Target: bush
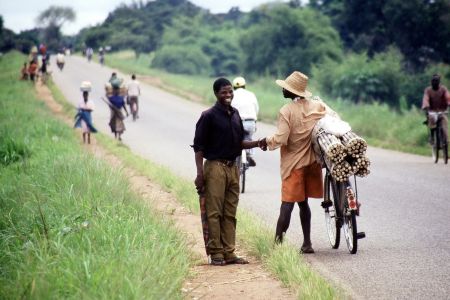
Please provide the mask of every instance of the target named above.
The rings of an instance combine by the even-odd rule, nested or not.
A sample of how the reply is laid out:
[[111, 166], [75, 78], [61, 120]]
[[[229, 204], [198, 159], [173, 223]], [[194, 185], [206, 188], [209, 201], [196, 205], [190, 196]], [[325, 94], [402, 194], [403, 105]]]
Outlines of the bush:
[[399, 107], [399, 101], [402, 89], [405, 79], [401, 66], [402, 58], [401, 54], [395, 49], [391, 49], [390, 51], [376, 55], [373, 59], [369, 59], [366, 53], [360, 54], [349, 54], [345, 60], [341, 63], [329, 60], [322, 64], [313, 68], [312, 74], [318, 84], [321, 91], [334, 98], [340, 98], [347, 99], [356, 103], [371, 103], [376, 101], [389, 104], [390, 106]]
[[152, 63], [152, 67], [163, 69], [172, 73], [193, 75], [196, 74], [208, 74], [212, 72], [208, 57], [199, 48], [192, 46], [193, 47], [185, 46], [172, 46], [164, 46], [155, 53], [155, 57]]

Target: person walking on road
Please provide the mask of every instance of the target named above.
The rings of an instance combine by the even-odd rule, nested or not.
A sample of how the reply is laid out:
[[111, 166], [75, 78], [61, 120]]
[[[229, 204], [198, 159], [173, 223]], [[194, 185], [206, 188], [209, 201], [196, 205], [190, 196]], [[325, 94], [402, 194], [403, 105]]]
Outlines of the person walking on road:
[[[238, 110], [241, 117], [244, 129], [244, 139], [250, 141], [253, 139], [253, 135], [256, 131], [256, 125], [259, 108], [258, 101], [254, 93], [246, 89], [246, 80], [242, 77], [236, 77], [233, 81], [234, 95], [232, 103], [232, 106]], [[253, 157], [253, 150], [249, 149], [247, 152], [247, 159], [249, 163], [249, 166], [256, 166], [256, 163]]]
[[127, 88], [127, 95], [128, 93], [127, 101], [130, 107], [130, 111], [133, 117], [133, 121], [135, 121], [139, 117], [138, 113], [139, 109], [139, 105], [138, 98], [140, 95], [140, 85], [139, 81], [136, 80], [136, 77], [134, 73], [131, 77], [132, 80], [128, 83]]
[[93, 126], [91, 113], [95, 108], [93, 101], [89, 100], [89, 93], [91, 89], [91, 83], [86, 81], [81, 83], [81, 89], [83, 98], [78, 105], [78, 111], [75, 117], [76, 121], [74, 127], [77, 128], [81, 128], [82, 130], [83, 144], [87, 143], [90, 144], [90, 136], [91, 132], [96, 133], [97, 131], [95, 127]]
[[121, 141], [121, 137], [125, 129], [124, 118], [122, 111], [122, 107], [125, 111], [128, 117], [128, 112], [125, 105], [124, 96], [120, 95], [120, 88], [113, 86], [113, 95], [108, 97], [110, 109], [111, 110], [110, 121], [109, 123], [112, 133], [114, 133], [115, 138]]
[[235, 160], [241, 153], [242, 149], [249, 149], [259, 146], [259, 141], [245, 141], [243, 127], [239, 113], [231, 104], [233, 97], [233, 89], [230, 81], [224, 78], [218, 78], [213, 85], [214, 94], [217, 100], [215, 105], [202, 113], [196, 125], [194, 141], [193, 145], [197, 170], [197, 176], [195, 180], [195, 185], [199, 194], [205, 197], [206, 222], [209, 235], [206, 242], [207, 251], [211, 256], [211, 265], [220, 266], [227, 264], [245, 264], [249, 263], [246, 259], [236, 256], [235, 251], [236, 215], [239, 198], [239, 171]]
[[[434, 131], [436, 130], [436, 126], [437, 120], [436, 118], [429, 117], [429, 112], [445, 112], [450, 104], [450, 94], [446, 87], [440, 83], [440, 75], [434, 74], [431, 80], [431, 86], [427, 87], [424, 91], [422, 102], [422, 108], [426, 114], [428, 126], [430, 129], [430, 144], [433, 144]], [[448, 118], [446, 114], [442, 114], [442, 126], [446, 140], [448, 140]]]
[[273, 150], [280, 148], [281, 163], [280, 164], [282, 184], [280, 212], [276, 228], [275, 243], [281, 243], [290, 223], [291, 214], [296, 202], [300, 209], [300, 217], [303, 234], [303, 243], [301, 247], [301, 253], [314, 253], [310, 236], [311, 228], [311, 212], [308, 202], [308, 198], [323, 198], [322, 166], [317, 162], [311, 143], [311, 134], [316, 122], [327, 113], [328, 108], [323, 102], [310, 99], [311, 94], [307, 89], [308, 77], [300, 72], [295, 71], [284, 80], [277, 80], [276, 83], [283, 88], [284, 99], [289, 97], [292, 101], [281, 108], [279, 112], [277, 131], [274, 135], [261, 139], [261, 146]]

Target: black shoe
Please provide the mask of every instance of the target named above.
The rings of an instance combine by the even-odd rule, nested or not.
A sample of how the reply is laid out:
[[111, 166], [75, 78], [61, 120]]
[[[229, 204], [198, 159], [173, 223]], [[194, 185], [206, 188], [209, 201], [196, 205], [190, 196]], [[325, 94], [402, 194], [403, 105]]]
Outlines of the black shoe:
[[256, 162], [255, 161], [252, 157], [248, 156], [247, 158], [249, 166], [251, 167], [255, 167], [256, 166]]
[[321, 206], [325, 209], [331, 207], [333, 204], [331, 200], [325, 200], [321, 202]]

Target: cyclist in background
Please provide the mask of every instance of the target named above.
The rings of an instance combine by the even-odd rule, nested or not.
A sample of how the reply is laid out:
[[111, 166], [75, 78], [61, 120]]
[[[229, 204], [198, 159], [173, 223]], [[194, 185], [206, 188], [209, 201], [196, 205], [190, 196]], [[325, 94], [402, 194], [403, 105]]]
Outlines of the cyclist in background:
[[[240, 115], [243, 124], [244, 130], [244, 140], [252, 141], [253, 134], [256, 132], [256, 124], [259, 108], [258, 101], [254, 93], [246, 89], [246, 80], [242, 77], [236, 77], [233, 81], [234, 95], [232, 103], [232, 106], [237, 109]], [[256, 162], [253, 158], [253, 150], [248, 148], [247, 153], [247, 159], [250, 166], [256, 166]]]
[[99, 51], [99, 61], [102, 66], [104, 64], [105, 52], [102, 46], [101, 48], [100, 46]]
[[127, 88], [127, 92], [128, 96], [127, 101], [130, 107], [130, 110], [132, 114], [133, 118], [133, 120], [135, 120], [140, 117], [138, 116], [139, 106], [138, 98], [140, 95], [140, 86], [139, 81], [136, 80], [136, 78], [135, 74], [132, 74], [131, 78], [132, 80], [128, 83]]
[[91, 47], [88, 47], [86, 50], [86, 55], [89, 63], [91, 60], [94, 52], [93, 49]]
[[[436, 130], [437, 119], [429, 117], [429, 112], [445, 112], [450, 104], [450, 94], [446, 87], [440, 83], [440, 75], [434, 74], [431, 80], [431, 86], [427, 87], [424, 92], [422, 103], [422, 109], [425, 111], [429, 129], [430, 127], [430, 144], [433, 144], [434, 131]], [[448, 119], [446, 114], [442, 114], [442, 125], [444, 133], [446, 140], [448, 140]]]

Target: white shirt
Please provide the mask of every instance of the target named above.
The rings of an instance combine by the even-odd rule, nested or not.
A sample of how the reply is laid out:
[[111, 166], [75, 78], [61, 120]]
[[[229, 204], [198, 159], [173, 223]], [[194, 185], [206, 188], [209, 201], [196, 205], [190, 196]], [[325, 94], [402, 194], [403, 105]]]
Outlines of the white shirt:
[[79, 109], [91, 110], [92, 112], [95, 108], [95, 105], [93, 101], [89, 99], [88, 100], [87, 102], [84, 102], [84, 99], [83, 99], [79, 101], [78, 106]]
[[140, 89], [139, 82], [137, 80], [133, 80], [129, 82], [127, 86], [128, 90], [128, 96], [134, 96], [136, 97], [140, 95]]
[[259, 111], [259, 107], [257, 99], [255, 94], [243, 88], [239, 88], [234, 91], [234, 96], [231, 105], [238, 110], [242, 120], [250, 119], [257, 120], [257, 116]]

